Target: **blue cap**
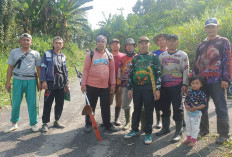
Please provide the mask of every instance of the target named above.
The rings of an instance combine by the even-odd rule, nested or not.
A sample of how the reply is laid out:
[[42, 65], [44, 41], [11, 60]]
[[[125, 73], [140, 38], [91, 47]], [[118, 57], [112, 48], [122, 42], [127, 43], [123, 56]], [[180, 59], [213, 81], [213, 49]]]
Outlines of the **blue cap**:
[[215, 18], [210, 18], [208, 19], [207, 19], [205, 23], [205, 27], [209, 25], [219, 26], [218, 25], [218, 20]]

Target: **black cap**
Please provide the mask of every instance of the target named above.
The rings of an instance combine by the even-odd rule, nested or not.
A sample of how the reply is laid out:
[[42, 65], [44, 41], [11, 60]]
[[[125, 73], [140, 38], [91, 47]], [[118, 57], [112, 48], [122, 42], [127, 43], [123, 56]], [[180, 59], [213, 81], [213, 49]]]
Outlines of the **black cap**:
[[167, 40], [173, 39], [178, 40], [178, 36], [174, 34], [171, 34], [167, 36]]
[[144, 36], [143, 36], [138, 39], [138, 43], [143, 42], [141, 41], [145, 41], [149, 42], [150, 41], [148, 37]]
[[110, 44], [114, 42], [119, 43], [121, 42], [117, 39], [115, 38], [111, 40]]
[[168, 34], [159, 34], [157, 35], [153, 38], [153, 42], [156, 43], [157, 43], [158, 39], [158, 38], [163, 37], [166, 39], [167, 39]]

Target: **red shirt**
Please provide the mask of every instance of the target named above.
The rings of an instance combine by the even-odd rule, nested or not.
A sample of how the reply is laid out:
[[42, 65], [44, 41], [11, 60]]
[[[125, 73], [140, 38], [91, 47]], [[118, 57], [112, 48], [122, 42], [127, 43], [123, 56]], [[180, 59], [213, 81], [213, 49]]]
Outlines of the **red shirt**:
[[118, 76], [118, 70], [120, 62], [122, 57], [126, 55], [125, 54], [120, 52], [118, 54], [113, 56], [114, 57], [115, 69], [115, 78], [119, 77]]

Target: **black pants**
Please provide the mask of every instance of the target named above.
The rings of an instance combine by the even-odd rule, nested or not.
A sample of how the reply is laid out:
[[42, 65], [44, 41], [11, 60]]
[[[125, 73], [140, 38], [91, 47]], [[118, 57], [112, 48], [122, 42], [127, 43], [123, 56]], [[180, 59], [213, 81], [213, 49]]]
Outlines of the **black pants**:
[[180, 84], [175, 86], [169, 87], [161, 87], [161, 101], [162, 105], [161, 107], [162, 113], [162, 117], [170, 117], [171, 115], [171, 103], [173, 106], [173, 120], [176, 121], [182, 121], [183, 119], [183, 107], [181, 101], [182, 99], [181, 94], [181, 90], [182, 84]]
[[153, 90], [151, 84], [147, 85], [140, 86], [134, 85], [133, 86], [133, 95], [134, 111], [132, 115], [132, 130], [138, 132], [139, 130], [139, 126], [140, 118], [142, 107], [144, 104], [146, 122], [145, 127], [144, 129], [145, 133], [152, 133], [153, 117], [154, 105], [154, 101]]
[[59, 120], [61, 116], [63, 110], [64, 100], [64, 88], [60, 89], [48, 89], [45, 91], [44, 98], [44, 103], [43, 114], [42, 119], [43, 123], [47, 123], [50, 122], [50, 115], [52, 104], [55, 97], [55, 120]]
[[155, 102], [155, 110], [158, 112], [162, 111], [161, 110], [162, 104], [160, 103], [162, 103], [160, 99], [156, 101]]
[[[216, 83], [209, 84], [205, 83], [202, 89], [208, 98], [208, 103], [209, 101], [210, 96], [212, 98], [216, 109], [215, 109], [217, 117], [217, 133], [223, 136], [228, 136], [230, 127], [229, 124], [229, 120], [227, 104], [225, 97], [225, 89], [221, 88], [221, 81], [219, 81]], [[209, 125], [208, 108], [208, 104], [207, 102], [206, 109], [205, 107], [202, 111], [202, 115], [200, 127], [200, 132], [204, 134], [208, 134], [209, 132]]]
[[[105, 128], [108, 128], [112, 126], [111, 122], [110, 121], [110, 116], [111, 118], [110, 111], [110, 107], [109, 92], [109, 88], [98, 88], [86, 85], [87, 91], [87, 95], [91, 106], [93, 110], [93, 112], [95, 112], [97, 101], [99, 96], [100, 98], [100, 102], [101, 112], [102, 120], [105, 126]], [[87, 114], [86, 119], [86, 125], [92, 125], [91, 121], [89, 116]]]

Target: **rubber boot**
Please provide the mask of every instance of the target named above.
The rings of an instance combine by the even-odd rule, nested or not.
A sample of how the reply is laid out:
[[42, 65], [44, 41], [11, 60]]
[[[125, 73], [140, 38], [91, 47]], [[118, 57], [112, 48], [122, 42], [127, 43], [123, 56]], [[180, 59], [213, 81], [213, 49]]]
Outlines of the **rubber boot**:
[[156, 111], [156, 116], [157, 124], [155, 126], [156, 129], [160, 129], [162, 126], [162, 124], [160, 119], [161, 115], [160, 117], [160, 111]]
[[156, 136], [160, 136], [164, 135], [168, 133], [170, 133], [169, 127], [170, 125], [170, 117], [162, 117], [162, 128], [158, 133], [157, 131]]
[[115, 109], [115, 118], [114, 125], [116, 126], [120, 126], [121, 124], [119, 120], [118, 119], [120, 114], [121, 108], [121, 107], [116, 106]]
[[125, 130], [129, 130], [131, 127], [131, 121], [130, 108], [129, 109], [125, 109], [124, 111], [125, 113], [125, 117], [126, 123], [123, 128]]
[[141, 123], [141, 131], [144, 131], [145, 127], [146, 119], [145, 115], [145, 111], [141, 111], [140, 121]]
[[176, 131], [172, 139], [172, 142], [175, 143], [181, 140], [182, 134], [182, 127], [183, 121], [181, 120], [182, 121], [178, 121], [174, 122], [176, 123]]
[[184, 119], [183, 120], [183, 127], [186, 127], [186, 123]]

